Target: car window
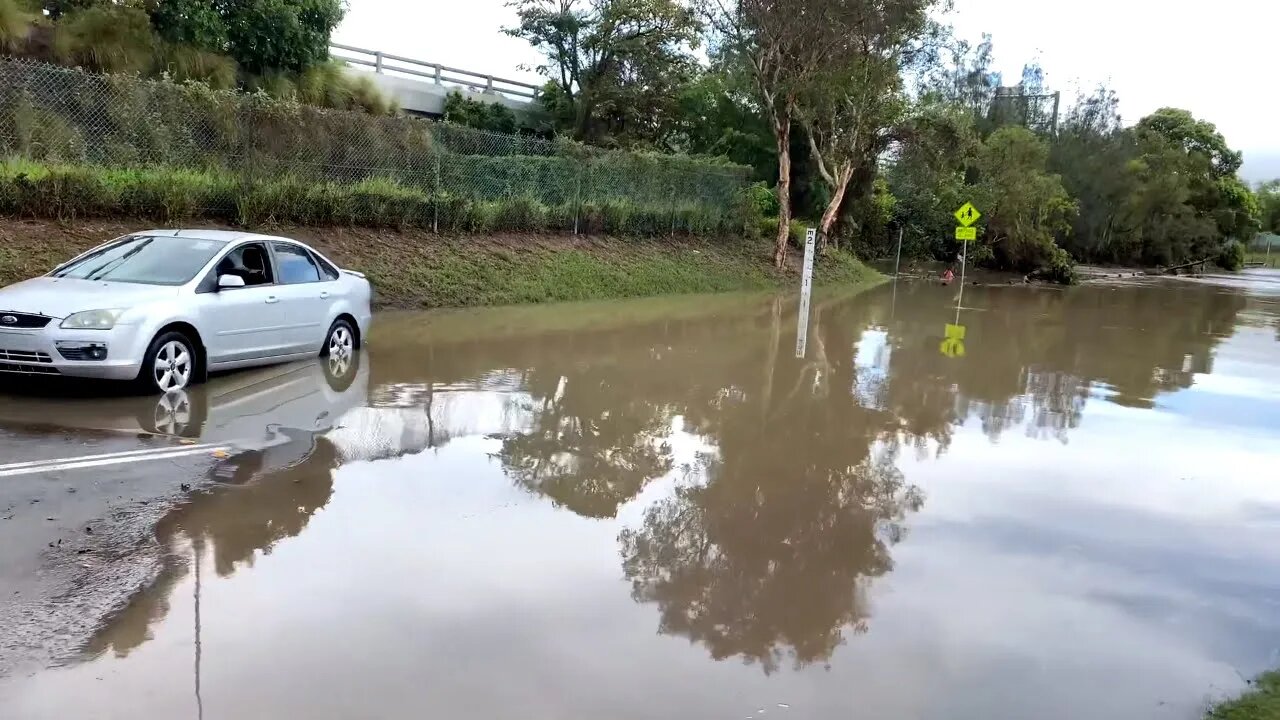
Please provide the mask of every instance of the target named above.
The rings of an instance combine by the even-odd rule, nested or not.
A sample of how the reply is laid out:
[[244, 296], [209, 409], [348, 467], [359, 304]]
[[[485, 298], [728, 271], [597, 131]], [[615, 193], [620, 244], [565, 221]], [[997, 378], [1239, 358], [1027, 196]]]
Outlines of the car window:
[[310, 254], [305, 248], [289, 243], [275, 242], [273, 246], [279, 271], [281, 284], [295, 284], [315, 282], [320, 281], [320, 272]]
[[181, 285], [191, 280], [226, 245], [219, 241], [194, 238], [137, 235], [124, 237], [54, 271], [53, 277], [158, 285]]
[[265, 245], [258, 243], [247, 243], [234, 249], [225, 256], [218, 264], [216, 272], [217, 276], [230, 275], [239, 277], [244, 281], [246, 286], [265, 285], [274, 283], [274, 278]]
[[338, 269], [318, 255], [312, 252], [312, 257], [319, 267], [323, 278], [331, 281], [339, 279], [340, 273]]

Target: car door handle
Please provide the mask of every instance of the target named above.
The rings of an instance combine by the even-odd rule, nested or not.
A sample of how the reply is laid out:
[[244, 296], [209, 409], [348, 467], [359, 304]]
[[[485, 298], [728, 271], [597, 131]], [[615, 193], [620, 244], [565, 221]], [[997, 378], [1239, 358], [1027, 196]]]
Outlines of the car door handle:
[[275, 296], [270, 296], [264, 301], [268, 304], [274, 304], [279, 302], [279, 299]]
[[319, 294], [321, 299], [326, 299], [330, 296], [330, 292], [328, 291], [323, 291]]

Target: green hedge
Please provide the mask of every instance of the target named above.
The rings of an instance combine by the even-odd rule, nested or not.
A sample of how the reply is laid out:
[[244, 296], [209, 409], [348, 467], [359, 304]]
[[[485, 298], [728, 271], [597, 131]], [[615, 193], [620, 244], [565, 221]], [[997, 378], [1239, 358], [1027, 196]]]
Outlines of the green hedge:
[[692, 202], [641, 204], [622, 198], [597, 202], [548, 204], [522, 194], [487, 200], [445, 193], [435, 194], [385, 178], [372, 178], [353, 183], [320, 182], [291, 176], [249, 181], [226, 172], [162, 168], [114, 169], [88, 165], [52, 164], [13, 159], [0, 163], [0, 214], [68, 220], [85, 217], [138, 217], [169, 223], [192, 218], [204, 218], [250, 225], [273, 222], [312, 225], [344, 224], [377, 227], [418, 227], [450, 232], [526, 231], [651, 236], [675, 234], [702, 236], [742, 234], [744, 197], [723, 211]]

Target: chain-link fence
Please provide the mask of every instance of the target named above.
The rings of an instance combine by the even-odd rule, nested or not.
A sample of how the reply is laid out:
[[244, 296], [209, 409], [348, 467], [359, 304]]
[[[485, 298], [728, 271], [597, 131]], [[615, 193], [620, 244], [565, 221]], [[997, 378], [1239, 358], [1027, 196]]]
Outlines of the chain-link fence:
[[128, 215], [173, 221], [194, 215], [248, 224], [267, 222], [423, 227], [443, 232], [550, 231], [655, 235], [736, 233], [743, 228], [743, 188], [749, 182], [750, 168], [679, 156], [601, 150], [569, 142], [495, 133], [417, 119], [321, 109], [266, 97], [125, 76], [102, 76], [56, 66], [4, 59], [0, 66], [0, 213], [63, 217], [79, 215]]
[[998, 125], [1019, 125], [1035, 132], [1047, 135], [1056, 135], [1058, 130], [1060, 93], [1027, 94], [1020, 85], [1011, 87], [999, 87], [992, 98], [989, 113], [989, 118]]

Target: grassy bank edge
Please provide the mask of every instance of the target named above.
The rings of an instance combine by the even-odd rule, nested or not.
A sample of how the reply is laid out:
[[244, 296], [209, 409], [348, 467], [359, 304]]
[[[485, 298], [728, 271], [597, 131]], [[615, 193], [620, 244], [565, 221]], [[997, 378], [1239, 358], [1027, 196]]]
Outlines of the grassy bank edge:
[[[508, 305], [676, 295], [788, 290], [799, 287], [798, 256], [782, 272], [771, 267], [769, 240], [706, 241], [694, 238], [654, 240], [552, 235], [482, 235], [438, 236], [427, 232], [345, 227], [280, 227], [261, 231], [293, 237], [313, 245], [344, 267], [367, 273], [375, 288], [377, 307], [409, 309]], [[148, 228], [146, 221], [80, 223], [71, 227], [48, 221], [8, 221], [0, 221], [0, 286], [47, 272], [55, 264], [109, 238]], [[846, 253], [835, 253], [818, 260], [815, 269], [815, 286], [859, 287], [880, 282], [884, 277]]]
[[1280, 669], [1262, 674], [1251, 683], [1252, 688], [1237, 699], [1215, 705], [1205, 715], [1205, 720], [1280, 720]]

